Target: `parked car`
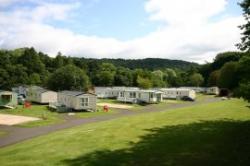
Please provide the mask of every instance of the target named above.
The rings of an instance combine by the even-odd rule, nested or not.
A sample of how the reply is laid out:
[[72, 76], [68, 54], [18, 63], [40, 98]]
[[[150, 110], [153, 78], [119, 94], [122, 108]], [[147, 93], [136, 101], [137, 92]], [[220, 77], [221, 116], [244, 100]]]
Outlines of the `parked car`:
[[185, 96], [181, 98], [181, 100], [186, 101], [194, 101], [196, 100], [187, 96]]

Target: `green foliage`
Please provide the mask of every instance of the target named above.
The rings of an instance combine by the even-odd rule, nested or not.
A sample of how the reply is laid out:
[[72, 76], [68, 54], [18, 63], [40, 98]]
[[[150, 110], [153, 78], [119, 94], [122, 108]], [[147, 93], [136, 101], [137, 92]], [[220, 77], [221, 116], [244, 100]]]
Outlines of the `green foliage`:
[[209, 76], [208, 81], [208, 85], [211, 86], [218, 86], [218, 82], [220, 77], [220, 70], [216, 70], [212, 72]]
[[147, 78], [143, 78], [139, 76], [137, 78], [137, 83], [139, 88], [146, 89], [148, 89], [152, 87], [152, 82]]
[[67, 66], [57, 69], [49, 78], [48, 82], [48, 86], [50, 89], [58, 91], [59, 90], [87, 90], [89, 86], [89, 79], [85, 72], [79, 68], [73, 65], [67, 65]]
[[152, 73], [152, 81], [153, 87], [165, 87], [166, 86], [166, 82], [164, 82], [164, 74], [161, 70], [157, 70], [153, 72]]
[[223, 88], [233, 89], [237, 86], [238, 82], [237, 69], [237, 62], [229, 62], [225, 64], [221, 69], [219, 80], [219, 82], [218, 82], [220, 87]]
[[[111, 59], [91, 59], [72, 57], [66, 57], [59, 52], [55, 58], [52, 58], [42, 52], [38, 52], [33, 48], [22, 48], [14, 50], [0, 50], [0, 89], [10, 89], [14, 86], [23, 84], [30, 85], [28, 84], [46, 86], [48, 85], [54, 89], [60, 89], [64, 87], [55, 87], [53, 84], [57, 85], [63, 79], [57, 76], [53, 79], [60, 79], [58, 80], [53, 80], [52, 78], [57, 70], [69, 65], [75, 66], [86, 72], [86, 73], [89, 78], [89, 84], [91, 83], [96, 86], [138, 86], [138, 76], [144, 79], [139, 82], [147, 87], [156, 86], [154, 87], [176, 86], [183, 85], [187, 79], [188, 75], [183, 72], [183, 69], [189, 69], [188, 72], [191, 72], [197, 69], [198, 64], [181, 61], [162, 59], [156, 59], [152, 58], [137, 60]], [[71, 85], [64, 86], [68, 88], [71, 89]], [[77, 89], [82, 86], [72, 86]], [[69, 85], [73, 83], [69, 81]], [[65, 78], [66, 81], [69, 78]]]
[[250, 81], [250, 56], [249, 54], [240, 59], [238, 66], [238, 72], [239, 76], [242, 80], [243, 81]]
[[[100, 86], [138, 86], [143, 88], [158, 87], [200, 86], [203, 85], [202, 76], [204, 79], [205, 84], [210, 86], [217, 85], [233, 88], [237, 88], [238, 83], [245, 83], [244, 79], [249, 78], [250, 69], [249, 68], [249, 53], [233, 52], [219, 53], [213, 63], [200, 66], [196, 64], [180, 61], [157, 59], [152, 58], [140, 60], [106, 59], [91, 59], [72, 57], [66, 57], [59, 52], [55, 59], [41, 52], [36, 52], [34, 48], [20, 48], [22, 49], [10, 50], [0, 50], [0, 89], [10, 89], [15, 86], [23, 84], [27, 84], [47, 86], [55, 90], [74, 89], [86, 89], [89, 85]], [[226, 69], [225, 64], [232, 61], [238, 63], [239, 61], [239, 66], [232, 70]], [[229, 85], [225, 85], [227, 81], [222, 81], [229, 79], [230, 76], [234, 76]], [[224, 74], [220, 77], [218, 72], [223, 66]], [[66, 66], [71, 66], [69, 70], [65, 69]], [[197, 75], [196, 73], [200, 73], [202, 75]]]
[[239, 89], [239, 94], [237, 94], [241, 97], [242, 97], [249, 102], [250, 102], [250, 55], [248, 55], [244, 57], [239, 61], [238, 68], [239, 77], [241, 78]]
[[95, 76], [95, 84], [97, 85], [108, 86], [112, 86], [114, 82], [116, 70], [116, 68], [113, 64], [107, 63], [102, 63], [100, 66], [100, 67], [99, 71], [96, 71]]
[[29, 83], [33, 85], [37, 85], [41, 84], [41, 79], [39, 74], [35, 73], [33, 73], [34, 74], [31, 74], [29, 79], [31, 82]]
[[177, 76], [176, 72], [172, 69], [167, 68], [166, 70], [165, 68], [163, 80], [164, 80], [166, 86], [176, 86], [177, 84]]
[[250, 19], [249, 21], [250, 15], [250, 9], [249, 11], [250, 5], [250, 1], [248, 0], [243, 0], [240, 4], [241, 8], [242, 6], [243, 11], [243, 15], [245, 18], [246, 22], [245, 24], [240, 26], [240, 29], [244, 32], [240, 33], [242, 34], [241, 43], [237, 44], [238, 48], [242, 50], [242, 51], [246, 51], [249, 52], [250, 50], [250, 30], [249, 32], [250, 26]]
[[114, 85], [119, 86], [129, 86], [133, 84], [133, 77], [132, 73], [129, 69], [121, 67], [117, 68], [116, 74], [114, 80]]
[[215, 70], [220, 69], [225, 64], [228, 62], [238, 62], [245, 54], [246, 53], [238, 52], [226, 52], [222, 53], [219, 53], [216, 57], [213, 63], [212, 64], [212, 69]]
[[194, 86], [199, 87], [201, 84], [202, 86], [202, 84], [204, 81], [204, 79], [202, 75], [198, 73], [195, 73], [191, 75], [190, 78], [190, 82], [192, 86]]
[[1, 69], [0, 67], [0, 89], [5, 89], [3, 88], [9, 87], [8, 82], [9, 81], [5, 81], [9, 79], [9, 75], [7, 71], [5, 69]]
[[[101, 64], [102, 63], [111, 63], [115, 65], [115, 66], [119, 66], [131, 69], [139, 69], [137, 68], [145, 69], [153, 71], [154, 70], [158, 70], [158, 69], [162, 70], [166, 68], [178, 69], [182, 70], [186, 70], [190, 68], [192, 66], [198, 67], [199, 65], [196, 63], [192, 63], [184, 61], [178, 60], [174, 60], [155, 58], [147, 58], [145, 59], [99, 59], [95, 59], [96, 62]], [[91, 61], [94, 59], [84, 59], [87, 61]]]
[[250, 102], [250, 81], [242, 83], [241, 83], [239, 87], [239, 92], [241, 97], [242, 97], [249, 102]]

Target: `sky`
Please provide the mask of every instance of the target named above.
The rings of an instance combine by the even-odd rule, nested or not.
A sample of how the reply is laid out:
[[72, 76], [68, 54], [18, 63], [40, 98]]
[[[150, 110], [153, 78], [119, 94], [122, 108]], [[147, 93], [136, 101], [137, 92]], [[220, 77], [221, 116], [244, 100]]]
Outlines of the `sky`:
[[130, 59], [157, 58], [176, 59], [200, 63], [211, 62], [218, 53], [226, 51], [234, 51], [238, 49], [235, 46], [240, 40], [241, 35], [238, 26], [244, 23], [241, 9], [238, 4], [239, 0], [38, 0], [0, 0], [0, 48], [5, 49], [13, 49], [23, 47], [32, 47], [53, 57], [60, 51], [63, 55], [90, 58], [121, 58]]

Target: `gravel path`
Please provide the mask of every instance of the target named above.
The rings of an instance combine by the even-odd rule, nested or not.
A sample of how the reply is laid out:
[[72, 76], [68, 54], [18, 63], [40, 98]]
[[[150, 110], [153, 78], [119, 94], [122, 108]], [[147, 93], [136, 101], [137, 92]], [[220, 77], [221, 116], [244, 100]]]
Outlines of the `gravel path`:
[[5, 131], [7, 131], [8, 134], [4, 136], [0, 137], [0, 147], [2, 147], [17, 143], [32, 138], [50, 133], [56, 131], [81, 125], [86, 124], [98, 122], [106, 121], [119, 118], [122, 117], [136, 115], [152, 112], [157, 112], [166, 111], [174, 109], [187, 107], [195, 105], [210, 103], [220, 101], [220, 98], [211, 98], [203, 101], [193, 102], [182, 103], [178, 104], [164, 105], [152, 105], [146, 106], [142, 108], [144, 110], [133, 111], [123, 110], [119, 110], [119, 113], [112, 115], [101, 116], [88, 118], [81, 119], [77, 118], [71, 118], [67, 119], [67, 121], [63, 123], [46, 126], [37, 127], [29, 128], [25, 128], [13, 126], [4, 126], [0, 125], [0, 130]]

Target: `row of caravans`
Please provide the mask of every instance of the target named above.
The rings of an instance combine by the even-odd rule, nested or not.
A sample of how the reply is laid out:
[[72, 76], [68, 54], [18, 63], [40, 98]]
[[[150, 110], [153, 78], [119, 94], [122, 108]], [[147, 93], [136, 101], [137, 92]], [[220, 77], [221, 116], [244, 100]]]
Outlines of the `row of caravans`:
[[98, 98], [117, 98], [119, 95], [120, 91], [129, 90], [139, 90], [139, 88], [135, 87], [95, 87], [95, 94], [96, 94]]
[[95, 90], [96, 93], [98, 98], [116, 98], [118, 101], [132, 103], [137, 103], [141, 102], [150, 103], [157, 103], [162, 101], [162, 99], [182, 99], [183, 97], [187, 97], [193, 100], [196, 98], [196, 93], [202, 93], [218, 95], [219, 93], [219, 88], [217, 87], [211, 87], [207, 88], [199, 87], [191, 87], [171, 88], [160, 88], [149, 90], [142, 90], [138, 88], [134, 87], [96, 87]]
[[196, 95], [195, 91], [190, 89], [176, 88], [162, 88], [147, 90], [143, 90], [138, 88], [132, 87], [96, 87], [95, 90], [96, 93], [98, 98], [115, 98], [119, 101], [121, 102], [132, 103], [157, 103], [161, 102], [164, 98], [167, 99], [167, 98], [172, 99], [180, 99], [185, 96], [189, 97], [190, 98], [195, 99]]
[[57, 92], [45, 89], [41, 87], [35, 86], [32, 86], [28, 87], [18, 87], [11, 89], [18, 94], [26, 97], [26, 100], [32, 102], [42, 104], [49, 104], [51, 105], [65, 107], [66, 109], [81, 110], [85, 110], [94, 111], [96, 110], [96, 106], [97, 98], [95, 94], [82, 92], [74, 91], [65, 91]]
[[189, 98], [194, 100], [196, 97], [196, 92], [194, 90], [181, 88], [160, 88], [162, 89], [158, 89], [163, 92], [163, 98], [166, 99], [182, 99], [184, 97], [189, 97]]
[[157, 103], [162, 101], [162, 92], [157, 90], [142, 90], [136, 87], [95, 87], [95, 92], [98, 98], [112, 98], [116, 99], [121, 102], [130, 103]]
[[221, 90], [217, 87], [181, 87], [181, 88], [193, 90], [197, 93], [203, 93], [213, 95], [219, 95], [220, 91]]
[[119, 101], [127, 103], [157, 103], [161, 102], [163, 98], [162, 95], [163, 93], [161, 91], [153, 90], [123, 90], [119, 92], [117, 99]]
[[162, 101], [162, 99], [180, 99], [185, 96], [195, 100], [196, 92], [199, 92], [218, 95], [220, 90], [216, 87], [202, 88], [191, 87], [175, 88], [162, 88], [151, 90], [142, 90], [136, 87], [95, 87], [95, 94], [91, 93], [78, 92], [74, 91], [66, 91], [56, 92], [49, 90], [36, 86], [31, 86], [27, 87], [23, 86], [12, 88], [12, 92], [6, 91], [0, 91], [0, 106], [11, 107], [15, 107], [17, 104], [17, 95], [20, 95], [26, 97], [26, 100], [37, 103], [43, 104], [54, 103], [76, 110], [96, 110], [96, 98], [115, 98], [119, 101], [123, 102], [136, 103], [144, 102], [145, 103], [158, 103]]

